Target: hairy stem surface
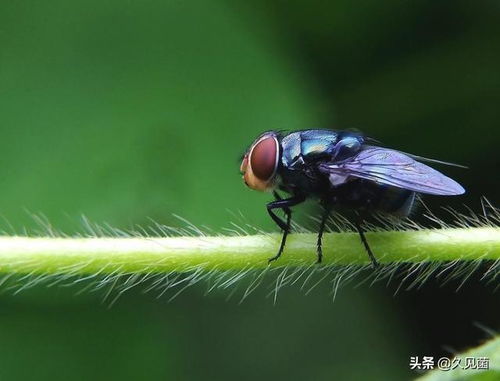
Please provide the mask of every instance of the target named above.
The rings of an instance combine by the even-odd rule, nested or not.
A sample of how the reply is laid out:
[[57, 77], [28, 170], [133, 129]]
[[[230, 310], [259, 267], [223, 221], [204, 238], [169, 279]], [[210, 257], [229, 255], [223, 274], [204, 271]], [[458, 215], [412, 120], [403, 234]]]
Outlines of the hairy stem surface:
[[[68, 273], [74, 274], [145, 273], [166, 273], [174, 271], [187, 271], [193, 269], [255, 269], [268, 267], [267, 259], [275, 254], [279, 246], [280, 234], [267, 235], [201, 237], [133, 238], [58, 238], [0, 237], [0, 273], [43, 274]], [[492, 227], [464, 228], [404, 231], [367, 232], [366, 236], [375, 255], [381, 263], [406, 262], [470, 260], [486, 259], [500, 260], [500, 228]], [[324, 257], [323, 264], [368, 264], [369, 259], [356, 233], [326, 233], [323, 238]], [[282, 258], [269, 266], [298, 265], [311, 265], [316, 259], [316, 234], [291, 234]]]

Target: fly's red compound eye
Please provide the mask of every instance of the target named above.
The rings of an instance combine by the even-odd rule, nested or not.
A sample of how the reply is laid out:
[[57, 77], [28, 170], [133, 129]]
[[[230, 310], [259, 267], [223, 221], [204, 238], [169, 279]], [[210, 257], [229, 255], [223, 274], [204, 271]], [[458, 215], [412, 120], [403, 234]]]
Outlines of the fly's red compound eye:
[[250, 155], [250, 165], [255, 176], [262, 181], [268, 181], [273, 177], [278, 163], [278, 150], [276, 138], [270, 136], [260, 140], [253, 148]]
[[274, 134], [266, 134], [257, 140], [252, 146], [243, 159], [240, 169], [244, 174], [243, 178], [246, 185], [254, 190], [265, 191], [269, 190], [273, 188], [273, 181], [275, 177], [279, 159], [279, 142]]

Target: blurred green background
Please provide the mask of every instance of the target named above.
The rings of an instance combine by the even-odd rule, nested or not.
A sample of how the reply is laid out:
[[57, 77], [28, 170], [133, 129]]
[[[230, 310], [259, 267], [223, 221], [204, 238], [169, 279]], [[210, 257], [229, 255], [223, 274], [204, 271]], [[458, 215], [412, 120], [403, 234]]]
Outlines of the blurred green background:
[[[498, 206], [498, 167], [500, 83], [500, 4], [496, 1], [335, 2], [241, 1], [75, 1], [0, 1], [0, 112], [1, 212], [4, 230], [17, 232], [37, 228], [32, 213], [43, 213], [55, 228], [71, 233], [81, 229], [80, 215], [123, 229], [150, 224], [150, 218], [167, 225], [182, 226], [172, 213], [222, 232], [242, 212], [245, 221], [268, 230], [274, 229], [263, 206], [270, 196], [246, 190], [238, 172], [240, 155], [258, 134], [267, 129], [332, 128], [357, 128], [387, 145], [408, 152], [468, 165], [470, 169], [447, 168], [445, 172], [466, 186], [467, 196], [426, 200], [431, 207], [466, 204], [478, 211], [483, 194]], [[477, 344], [485, 335], [474, 323], [499, 328], [498, 295], [475, 279], [460, 293], [431, 281], [425, 288], [392, 296], [396, 287], [343, 289], [333, 304], [327, 281], [307, 297], [296, 287], [281, 292], [276, 307], [261, 289], [241, 305], [216, 293], [204, 297], [204, 286], [193, 287], [173, 301], [133, 291], [123, 296], [111, 309], [102, 301], [103, 293], [74, 295], [79, 288], [36, 288], [15, 294], [7, 289], [0, 296], [0, 380], [139, 379], [149, 380], [232, 379], [403, 380], [416, 375], [409, 370], [409, 356], [438, 355]]]

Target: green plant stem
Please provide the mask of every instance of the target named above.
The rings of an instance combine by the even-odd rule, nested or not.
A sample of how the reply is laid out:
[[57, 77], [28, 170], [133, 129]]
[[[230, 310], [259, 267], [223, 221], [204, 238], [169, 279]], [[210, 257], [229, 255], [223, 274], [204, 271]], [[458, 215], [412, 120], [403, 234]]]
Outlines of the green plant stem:
[[[69, 273], [76, 274], [114, 273], [164, 273], [174, 271], [185, 271], [196, 268], [225, 270], [229, 269], [264, 268], [268, 266], [267, 259], [275, 254], [280, 240], [280, 234], [267, 235], [200, 237], [138, 238], [56, 238], [0, 237], [0, 273], [41, 274]], [[371, 232], [366, 234], [373, 251], [381, 263], [491, 259], [500, 260], [500, 227], [405, 231]], [[330, 233], [323, 236], [324, 264], [365, 264], [370, 262], [356, 233]], [[291, 265], [311, 265], [316, 260], [316, 234], [292, 234], [289, 238], [283, 256], [270, 266]]]

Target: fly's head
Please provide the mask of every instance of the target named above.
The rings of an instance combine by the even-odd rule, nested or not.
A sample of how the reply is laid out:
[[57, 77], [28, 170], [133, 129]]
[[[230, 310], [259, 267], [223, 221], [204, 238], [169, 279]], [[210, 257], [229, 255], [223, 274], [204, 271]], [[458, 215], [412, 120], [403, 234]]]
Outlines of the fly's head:
[[243, 175], [243, 179], [245, 183], [249, 188], [260, 191], [270, 191], [274, 189], [276, 181], [277, 172], [280, 160], [280, 145], [277, 133], [273, 131], [269, 131], [262, 134], [255, 140], [245, 154], [241, 163], [240, 170]]

